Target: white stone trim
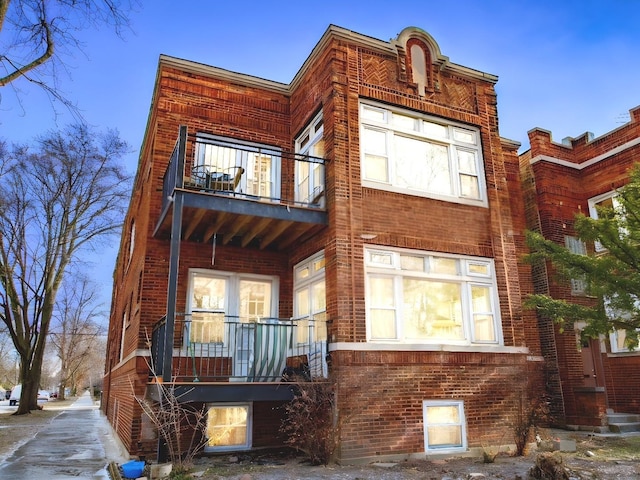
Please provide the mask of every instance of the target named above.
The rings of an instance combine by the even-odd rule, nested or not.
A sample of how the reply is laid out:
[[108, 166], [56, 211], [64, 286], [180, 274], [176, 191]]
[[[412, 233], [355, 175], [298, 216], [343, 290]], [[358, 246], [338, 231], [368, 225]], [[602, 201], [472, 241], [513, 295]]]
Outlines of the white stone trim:
[[491, 353], [525, 354], [529, 353], [529, 349], [525, 347], [495, 346], [491, 345], [466, 345], [444, 344], [399, 343], [381, 342], [337, 342], [329, 344], [328, 349], [331, 352], [344, 351], [392, 351], [435, 352], [468, 352]]

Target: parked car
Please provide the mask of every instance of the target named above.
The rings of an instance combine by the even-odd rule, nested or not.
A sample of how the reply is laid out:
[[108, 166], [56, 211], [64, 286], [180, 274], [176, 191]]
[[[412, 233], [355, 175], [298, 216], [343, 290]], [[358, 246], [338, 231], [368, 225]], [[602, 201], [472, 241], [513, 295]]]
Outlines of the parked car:
[[50, 392], [45, 390], [39, 390], [38, 393], [37, 397], [37, 401], [48, 401], [50, 397]]
[[10, 406], [16, 406], [19, 401], [21, 394], [21, 385], [19, 384], [15, 386], [11, 392], [11, 394], [9, 400]]

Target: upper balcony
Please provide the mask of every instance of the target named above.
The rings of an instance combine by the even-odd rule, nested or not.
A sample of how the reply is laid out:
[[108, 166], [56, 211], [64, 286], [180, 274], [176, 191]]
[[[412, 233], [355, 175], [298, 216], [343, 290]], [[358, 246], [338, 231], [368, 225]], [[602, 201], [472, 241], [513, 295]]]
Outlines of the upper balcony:
[[233, 141], [227, 138], [187, 134], [186, 126], [182, 128], [163, 178], [162, 210], [153, 235], [158, 238], [171, 238], [173, 218], [176, 214], [175, 203], [179, 201], [181, 207], [180, 216], [181, 239], [208, 243], [215, 238], [217, 243], [283, 250], [294, 242], [307, 239], [327, 224], [325, 189], [325, 159], [287, 152], [280, 149]]

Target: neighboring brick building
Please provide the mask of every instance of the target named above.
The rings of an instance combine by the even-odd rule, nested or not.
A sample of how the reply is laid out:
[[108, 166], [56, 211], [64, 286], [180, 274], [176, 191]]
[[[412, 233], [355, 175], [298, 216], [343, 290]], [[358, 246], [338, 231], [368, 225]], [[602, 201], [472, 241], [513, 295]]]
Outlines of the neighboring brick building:
[[[536, 128], [529, 132], [530, 149], [520, 155], [528, 218], [528, 228], [540, 232], [546, 237], [570, 248], [577, 253], [598, 252], [598, 245], [584, 245], [576, 239], [573, 228], [575, 215], [579, 212], [596, 217], [595, 204], [615, 205], [616, 189], [628, 182], [630, 168], [640, 160], [640, 106], [630, 111], [630, 122], [596, 139], [590, 132], [576, 138], [566, 138], [560, 143], [553, 143], [550, 132]], [[542, 348], [549, 374], [547, 378], [548, 391], [553, 399], [553, 411], [558, 423], [570, 426], [603, 426], [607, 424], [607, 410], [622, 413], [640, 414], [640, 355], [627, 349], [624, 344], [624, 332], [614, 332], [609, 338], [581, 343], [579, 335], [580, 324], [562, 330], [547, 319], [539, 318]], [[586, 297], [582, 282], [574, 280], [565, 284], [554, 283], [552, 269], [537, 271], [535, 277], [535, 291], [578, 303], [589, 304], [592, 300]]]
[[281, 381], [284, 370], [301, 372], [316, 379], [330, 376], [336, 383], [336, 414], [341, 427], [337, 457], [343, 463], [439, 454], [458, 454], [510, 442], [520, 409], [543, 384], [543, 358], [535, 313], [522, 310], [522, 298], [533, 291], [530, 268], [522, 262], [526, 219], [516, 142], [499, 137], [495, 76], [451, 63], [427, 32], [409, 27], [390, 43], [330, 25], [291, 83], [284, 84], [162, 55], [115, 274], [102, 407], [130, 453], [152, 455], [159, 442], [132, 395], [152, 394], [149, 360], [165, 384], [173, 381], [186, 400], [208, 404], [208, 452], [281, 445], [279, 406], [291, 398], [291, 390]]

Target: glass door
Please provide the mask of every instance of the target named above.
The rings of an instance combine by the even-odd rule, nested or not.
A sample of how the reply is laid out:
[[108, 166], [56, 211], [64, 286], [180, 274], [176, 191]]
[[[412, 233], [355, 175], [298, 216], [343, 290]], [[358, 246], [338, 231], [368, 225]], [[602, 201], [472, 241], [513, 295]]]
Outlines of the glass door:
[[271, 321], [271, 311], [272, 285], [270, 280], [240, 279], [238, 291], [239, 309], [239, 322], [235, 337], [234, 376], [239, 377], [247, 377], [253, 363], [260, 360], [261, 353], [260, 348], [256, 358], [256, 342], [257, 324]]

